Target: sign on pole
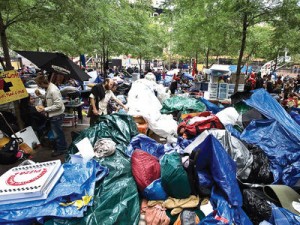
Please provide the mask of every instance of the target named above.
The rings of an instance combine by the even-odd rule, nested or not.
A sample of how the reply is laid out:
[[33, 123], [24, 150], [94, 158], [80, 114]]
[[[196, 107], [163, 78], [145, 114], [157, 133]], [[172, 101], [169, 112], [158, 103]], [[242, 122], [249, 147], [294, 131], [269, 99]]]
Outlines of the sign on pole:
[[9, 70], [11, 71], [6, 71], [0, 72], [0, 104], [3, 104], [14, 101], [24, 98], [28, 96], [28, 94], [21, 79], [19, 77], [18, 72], [14, 70]]

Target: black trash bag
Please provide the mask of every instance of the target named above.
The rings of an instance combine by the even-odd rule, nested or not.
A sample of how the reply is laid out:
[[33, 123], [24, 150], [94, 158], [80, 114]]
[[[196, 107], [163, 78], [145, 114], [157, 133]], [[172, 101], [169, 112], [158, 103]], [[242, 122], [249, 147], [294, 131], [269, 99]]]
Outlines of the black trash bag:
[[23, 139], [19, 138], [11, 138], [9, 142], [1, 149], [0, 150], [0, 164], [2, 165], [6, 165], [13, 164], [17, 162], [19, 158], [17, 155], [17, 154], [19, 150], [19, 144], [23, 142]]
[[259, 111], [253, 108], [242, 114], [242, 123], [244, 128], [245, 128], [249, 125], [252, 120], [257, 120], [266, 118], [259, 112]]
[[273, 183], [274, 179], [273, 174], [270, 169], [270, 162], [266, 155], [259, 147], [252, 145], [246, 145], [253, 156], [253, 160], [252, 167], [250, 174], [248, 178], [245, 182], [255, 184], [269, 184]]
[[264, 194], [262, 190], [256, 189], [246, 189], [244, 190], [243, 191], [243, 206], [242, 206], [244, 210], [250, 219], [253, 223], [253, 225], [257, 225], [264, 220], [268, 221], [271, 216], [272, 210], [271, 204], [268, 202], [269, 200]]
[[244, 100], [249, 99], [253, 93], [248, 91], [244, 91], [242, 92], [237, 92], [232, 95], [231, 95], [230, 99], [231, 97], [231, 104], [236, 104], [243, 101]]
[[131, 83], [129, 84], [123, 83], [119, 85], [118, 84], [116, 91], [115, 90], [115, 95], [123, 95], [127, 96], [129, 91], [131, 88]]

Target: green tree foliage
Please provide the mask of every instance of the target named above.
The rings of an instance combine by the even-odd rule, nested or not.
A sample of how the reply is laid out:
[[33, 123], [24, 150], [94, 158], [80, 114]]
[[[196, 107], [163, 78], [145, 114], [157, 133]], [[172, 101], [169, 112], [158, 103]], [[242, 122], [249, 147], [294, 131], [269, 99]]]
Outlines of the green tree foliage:
[[[141, 0], [134, 4], [129, 3], [127, 0], [66, 0], [62, 1], [58, 0], [22, 0], [18, 1], [8, 0], [4, 4], [1, 0], [0, 17], [0, 31], [5, 34], [6, 39], [0, 43], [3, 48], [4, 56], [7, 66], [10, 62], [8, 48], [14, 49], [31, 50], [60, 51], [72, 56], [84, 53], [92, 55], [97, 54], [101, 56], [102, 68], [110, 55], [117, 55], [127, 53], [139, 55], [143, 52], [143, 57], [152, 57], [162, 55], [163, 41], [159, 42], [155, 41], [157, 37], [162, 37], [161, 32], [161, 26], [150, 17], [152, 10], [149, 0]], [[1, 21], [5, 24], [1, 26]]]
[[172, 18], [172, 25], [175, 35], [173, 51], [179, 54], [188, 55], [199, 51], [206, 54], [206, 63], [208, 66], [208, 54], [218, 55], [222, 54], [238, 56], [237, 83], [238, 83], [242, 65], [250, 56], [275, 57], [287, 48], [292, 52], [296, 52], [299, 47], [299, 35], [295, 35], [299, 30], [299, 1], [295, 0], [239, 0], [235, 1], [229, 0], [205, 0], [201, 1], [187, 0], [173, 0], [167, 2], [167, 7], [172, 8], [175, 15]]

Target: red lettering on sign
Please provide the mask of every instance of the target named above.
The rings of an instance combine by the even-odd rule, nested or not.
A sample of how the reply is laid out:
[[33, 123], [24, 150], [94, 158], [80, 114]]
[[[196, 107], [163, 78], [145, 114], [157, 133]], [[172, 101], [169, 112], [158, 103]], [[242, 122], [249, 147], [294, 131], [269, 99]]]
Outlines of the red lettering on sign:
[[[24, 171], [15, 173], [15, 174], [10, 176], [7, 180], [6, 182], [8, 185], [15, 186], [19, 186], [31, 183], [39, 179], [44, 175], [47, 173], [47, 168], [43, 168], [43, 169], [28, 171]], [[37, 174], [36, 176], [27, 180], [24, 180], [24, 176], [26, 178], [27, 174], [28, 176], [30, 174]], [[17, 181], [19, 177], [20, 179], [22, 176], [23, 180], [22, 178], [23, 181]]]

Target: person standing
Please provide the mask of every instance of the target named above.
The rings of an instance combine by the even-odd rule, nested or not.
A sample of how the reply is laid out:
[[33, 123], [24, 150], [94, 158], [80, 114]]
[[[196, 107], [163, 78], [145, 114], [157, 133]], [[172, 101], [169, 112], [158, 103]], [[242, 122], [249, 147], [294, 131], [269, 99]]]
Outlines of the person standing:
[[36, 95], [41, 98], [44, 98], [46, 102], [46, 107], [42, 106], [38, 106], [37, 109], [38, 112], [46, 112], [50, 120], [51, 129], [54, 135], [55, 141], [55, 148], [51, 156], [55, 157], [66, 153], [67, 149], [67, 144], [64, 133], [62, 127], [63, 122], [64, 118], [64, 112], [65, 108], [64, 104], [62, 100], [62, 96], [58, 87], [51, 82], [48, 81], [47, 77], [43, 75], [40, 75], [35, 78], [35, 81], [39, 87], [44, 88], [46, 91], [45, 96], [42, 95], [38, 89], [35, 92]]
[[91, 91], [90, 98], [90, 107], [92, 107], [92, 114], [90, 118], [90, 124], [91, 126], [95, 124], [98, 120], [100, 115], [107, 115], [107, 109], [108, 103], [111, 99], [113, 100], [127, 111], [128, 110], [126, 106], [116, 97], [112, 91], [112, 89], [114, 86], [114, 82], [111, 78], [106, 78], [105, 82], [103, 84], [99, 84], [93, 87]]
[[176, 90], [177, 90], [178, 83], [180, 80], [180, 75], [175, 73], [173, 75], [172, 81], [169, 88], [171, 92], [172, 95], [174, 95]]

